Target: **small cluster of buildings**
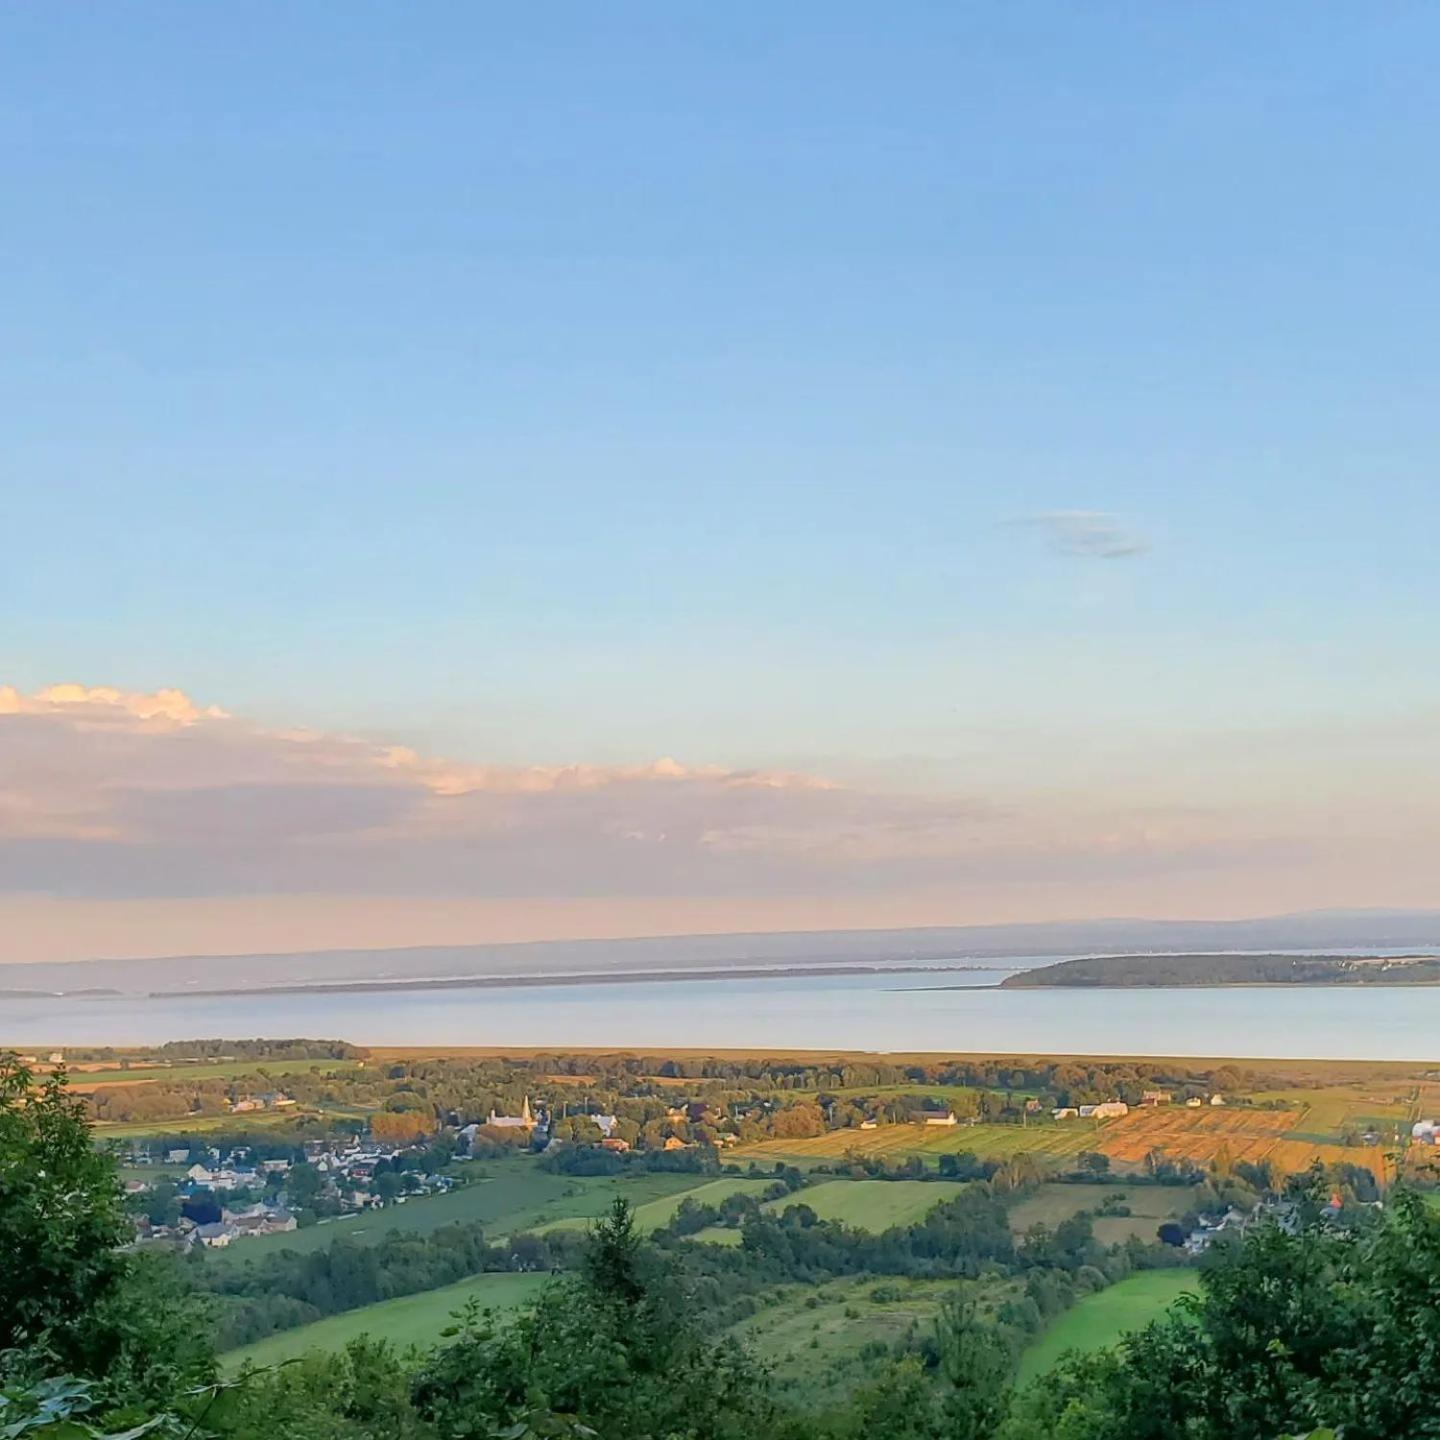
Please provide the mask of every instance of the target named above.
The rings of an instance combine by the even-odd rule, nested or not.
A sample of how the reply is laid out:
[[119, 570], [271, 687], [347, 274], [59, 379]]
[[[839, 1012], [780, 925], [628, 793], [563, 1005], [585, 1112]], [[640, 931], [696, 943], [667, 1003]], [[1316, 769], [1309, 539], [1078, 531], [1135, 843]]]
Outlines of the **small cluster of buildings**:
[[1119, 1100], [1113, 1100], [1092, 1104], [1056, 1108], [1052, 1110], [1052, 1118], [1058, 1121], [1072, 1118], [1091, 1119], [1117, 1118], [1128, 1114], [1131, 1108], [1127, 1103]]
[[[1130, 1112], [1131, 1106], [1122, 1100], [1114, 1099], [1095, 1104], [1057, 1107], [1052, 1110], [1052, 1117], [1057, 1121], [1075, 1118], [1086, 1119], [1104, 1119], [1125, 1116]], [[1173, 1093], [1162, 1088], [1143, 1091], [1139, 1108], [1156, 1108], [1175, 1102]], [[1206, 1105], [1217, 1107], [1225, 1105], [1224, 1097], [1217, 1091], [1204, 1099], [1198, 1096], [1191, 1096], [1184, 1101], [1184, 1107], [1193, 1109], [1200, 1108]]]
[[150, 1227], [152, 1233], [147, 1238], [155, 1239], [174, 1238], [184, 1250], [198, 1244], [210, 1248], [227, 1248], [234, 1240], [261, 1235], [294, 1231], [298, 1223], [294, 1215], [282, 1207], [256, 1204], [236, 1210], [223, 1209], [220, 1221], [199, 1224], [183, 1216], [174, 1227]]
[[298, 1104], [295, 1099], [281, 1092], [267, 1092], [256, 1095], [244, 1096], [229, 1103], [230, 1113], [245, 1113], [269, 1110], [281, 1110], [294, 1107]]

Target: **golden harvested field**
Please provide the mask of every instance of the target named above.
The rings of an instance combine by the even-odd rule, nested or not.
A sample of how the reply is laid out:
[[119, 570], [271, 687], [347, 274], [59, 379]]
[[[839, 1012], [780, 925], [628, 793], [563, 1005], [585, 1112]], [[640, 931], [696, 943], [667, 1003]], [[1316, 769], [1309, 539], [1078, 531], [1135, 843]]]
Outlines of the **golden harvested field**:
[[1227, 1147], [1233, 1159], [1260, 1160], [1283, 1135], [1294, 1128], [1302, 1113], [1297, 1110], [1272, 1111], [1220, 1108], [1192, 1109], [1170, 1106], [1136, 1110], [1105, 1125], [1094, 1147], [1115, 1161], [1141, 1163], [1151, 1151], [1162, 1150], [1170, 1158], [1202, 1161], [1210, 1160], [1222, 1146]]
[[1343, 1162], [1369, 1168], [1382, 1182], [1389, 1178], [1391, 1168], [1383, 1146], [1348, 1146], [1311, 1138], [1307, 1112], [1300, 1109], [1262, 1110], [1234, 1107], [1197, 1109], [1167, 1107], [1137, 1111], [1106, 1124], [1093, 1147], [1121, 1164], [1140, 1164], [1151, 1151], [1160, 1151], [1173, 1160], [1187, 1159], [1204, 1166], [1224, 1152], [1234, 1161], [1269, 1162], [1282, 1174], [1303, 1171], [1317, 1160], [1327, 1164]]
[[934, 1127], [915, 1124], [881, 1126], [875, 1130], [841, 1129], [814, 1138], [766, 1140], [735, 1149], [730, 1157], [738, 1161], [781, 1161], [802, 1165], [837, 1160], [850, 1154], [900, 1159], [916, 1154], [922, 1158], [969, 1152], [982, 1159], [1006, 1159], [1023, 1151], [1042, 1159], [1067, 1157], [1094, 1146], [1100, 1130], [1086, 1122], [1071, 1126], [1039, 1124], [1033, 1126], [993, 1125]]

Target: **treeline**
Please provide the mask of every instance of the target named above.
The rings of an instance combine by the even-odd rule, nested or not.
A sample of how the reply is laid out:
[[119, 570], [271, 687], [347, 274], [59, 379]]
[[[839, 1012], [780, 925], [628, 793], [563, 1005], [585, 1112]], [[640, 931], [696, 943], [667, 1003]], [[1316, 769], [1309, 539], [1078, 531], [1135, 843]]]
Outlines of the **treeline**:
[[311, 1039], [307, 1038], [273, 1039], [204, 1039], [175, 1041], [162, 1044], [156, 1053], [160, 1058], [200, 1060], [357, 1060], [365, 1058], [369, 1053], [367, 1049], [339, 1040]]
[[[961, 1121], [1049, 1124], [1049, 1108], [1117, 1099], [1138, 1105], [1147, 1091], [1164, 1090], [1179, 1099], [1222, 1092], [1232, 1103], [1245, 1103], [1245, 1092], [1305, 1082], [1304, 1066], [1198, 1065], [1180, 1061], [1110, 1061], [983, 1058], [909, 1062], [620, 1055], [410, 1058], [379, 1065], [355, 1063], [358, 1049], [336, 1041], [249, 1042], [218, 1040], [180, 1042], [175, 1049], [203, 1059], [253, 1049], [256, 1069], [227, 1078], [186, 1077], [182, 1069], [147, 1075], [143, 1083], [101, 1087], [90, 1102], [95, 1118], [108, 1122], [160, 1122], [219, 1117], [248, 1095], [279, 1089], [310, 1112], [361, 1111], [376, 1137], [399, 1142], [477, 1124], [484, 1147], [528, 1145], [530, 1131], [484, 1128], [490, 1113], [517, 1115], [527, 1100], [550, 1119], [550, 1136], [583, 1146], [598, 1144], [604, 1136], [638, 1149], [658, 1149], [668, 1141], [711, 1146], [781, 1138], [803, 1139], [869, 1124], [913, 1124], [927, 1108], [952, 1111]], [[285, 1053], [292, 1059], [335, 1060], [334, 1068], [286, 1069]], [[607, 1117], [603, 1133], [594, 1117]]]
[[324, 1248], [303, 1252], [284, 1250], [238, 1264], [202, 1262], [190, 1268], [189, 1280], [210, 1302], [216, 1348], [223, 1350], [239, 1347], [274, 1333], [385, 1300], [436, 1289], [479, 1274], [506, 1271], [550, 1272], [572, 1264], [584, 1238], [571, 1231], [556, 1231], [545, 1237], [523, 1233], [494, 1244], [486, 1240], [480, 1224], [458, 1223], [427, 1234], [391, 1232], [371, 1246], [339, 1238]]

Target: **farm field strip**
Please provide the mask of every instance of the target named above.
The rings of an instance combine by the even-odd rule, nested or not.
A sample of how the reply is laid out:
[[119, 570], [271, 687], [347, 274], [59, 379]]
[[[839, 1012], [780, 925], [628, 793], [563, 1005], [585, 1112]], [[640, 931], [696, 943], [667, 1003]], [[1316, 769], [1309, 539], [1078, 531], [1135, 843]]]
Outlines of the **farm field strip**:
[[777, 1138], [739, 1147], [731, 1154], [734, 1160], [808, 1160], [812, 1162], [843, 1158], [847, 1155], [896, 1157], [972, 1153], [981, 1158], [1005, 1159], [1022, 1152], [1045, 1156], [1067, 1156], [1092, 1147], [1098, 1130], [1084, 1123], [1071, 1127], [1056, 1125], [960, 1125], [952, 1127], [935, 1127], [913, 1124], [886, 1125], [870, 1130], [847, 1128], [807, 1138]]
[[[681, 1191], [636, 1205], [634, 1211], [634, 1223], [641, 1234], [648, 1234], [671, 1222], [684, 1200], [691, 1199], [698, 1204], [716, 1206], [732, 1194], [758, 1195], [773, 1182], [765, 1179], [733, 1176], [711, 1180]], [[564, 1217], [537, 1227], [537, 1234], [559, 1229], [582, 1230], [588, 1228], [599, 1212]]]
[[1095, 1148], [1114, 1160], [1140, 1162], [1153, 1150], [1162, 1150], [1173, 1158], [1211, 1159], [1221, 1146], [1227, 1146], [1238, 1159], [1245, 1150], [1267, 1150], [1299, 1121], [1300, 1111], [1278, 1111], [1157, 1108], [1135, 1111], [1104, 1126]]
[[892, 1227], [916, 1223], [938, 1205], [953, 1198], [966, 1188], [965, 1182], [954, 1181], [908, 1180], [896, 1181], [836, 1179], [805, 1188], [783, 1198], [768, 1202], [763, 1208], [777, 1216], [790, 1206], [808, 1205], [821, 1220], [838, 1221], [856, 1228], [878, 1233]]
[[227, 1353], [221, 1358], [226, 1373], [234, 1373], [248, 1364], [267, 1366], [282, 1363], [314, 1350], [333, 1352], [364, 1333], [400, 1346], [437, 1344], [455, 1312], [473, 1298], [498, 1311], [517, 1309], [534, 1301], [551, 1277], [536, 1273], [491, 1273], [469, 1278], [445, 1287], [380, 1302], [277, 1333], [251, 1345]]
[[1119, 1164], [1140, 1164], [1153, 1151], [1163, 1152], [1167, 1158], [1207, 1164], [1224, 1152], [1234, 1161], [1269, 1162], [1283, 1174], [1306, 1170], [1317, 1161], [1325, 1164], [1348, 1163], [1370, 1169], [1383, 1183], [1392, 1169], [1383, 1146], [1348, 1146], [1308, 1137], [1296, 1127], [1308, 1122], [1308, 1112], [1293, 1110], [1234, 1109], [1159, 1109], [1139, 1111], [1107, 1123], [1094, 1147]]
[[311, 1251], [342, 1238], [365, 1244], [375, 1243], [393, 1232], [429, 1233], [456, 1222], [481, 1223], [489, 1240], [526, 1230], [534, 1231], [566, 1218], [584, 1223], [605, 1212], [617, 1196], [623, 1196], [639, 1211], [651, 1202], [679, 1196], [705, 1183], [706, 1176], [662, 1173], [627, 1177], [573, 1178], [541, 1170], [532, 1159], [489, 1162], [485, 1174], [445, 1194], [414, 1198], [406, 1202], [293, 1231], [250, 1238], [213, 1254], [213, 1264], [233, 1265], [280, 1250]]

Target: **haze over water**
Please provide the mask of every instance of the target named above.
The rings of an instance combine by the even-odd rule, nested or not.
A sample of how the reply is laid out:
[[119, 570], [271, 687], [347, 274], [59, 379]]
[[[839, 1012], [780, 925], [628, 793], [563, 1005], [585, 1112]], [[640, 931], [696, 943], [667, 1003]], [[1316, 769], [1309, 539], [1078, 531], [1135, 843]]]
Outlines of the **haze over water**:
[[982, 1052], [1413, 1060], [1440, 1059], [1440, 987], [1298, 987], [1161, 990], [995, 990], [1005, 970], [936, 974], [809, 976], [527, 987], [114, 999], [33, 999], [7, 1002], [0, 1024], [0, 1042], [23, 1045], [142, 1044], [210, 1036], [325, 1037], [372, 1045], [578, 1047]]

